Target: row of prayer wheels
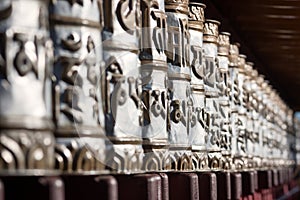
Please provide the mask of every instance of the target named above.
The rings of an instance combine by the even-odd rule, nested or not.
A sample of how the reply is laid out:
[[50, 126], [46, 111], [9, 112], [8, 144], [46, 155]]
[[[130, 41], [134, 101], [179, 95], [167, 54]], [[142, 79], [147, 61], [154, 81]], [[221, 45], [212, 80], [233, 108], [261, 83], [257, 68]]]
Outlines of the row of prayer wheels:
[[136, 173], [154, 171], [187, 171], [232, 170], [282, 168], [294, 165], [294, 153], [291, 147], [295, 141], [293, 125], [293, 112], [284, 102], [268, 82], [239, 51], [239, 44], [230, 42], [230, 33], [219, 33], [220, 22], [204, 18], [205, 4], [187, 0], [0, 0], [0, 173], [7, 173], [81, 173]]

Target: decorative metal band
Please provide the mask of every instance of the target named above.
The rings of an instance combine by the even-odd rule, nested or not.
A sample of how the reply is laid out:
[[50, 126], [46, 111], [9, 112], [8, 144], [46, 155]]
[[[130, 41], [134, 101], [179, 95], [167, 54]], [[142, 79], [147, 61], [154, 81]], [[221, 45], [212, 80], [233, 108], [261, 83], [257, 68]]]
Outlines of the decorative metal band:
[[123, 52], [127, 51], [132, 53], [137, 54], [139, 53], [139, 50], [137, 46], [133, 44], [123, 45], [123, 43], [118, 41], [108, 40], [106, 40], [103, 44], [103, 50], [108, 52], [111, 51], [118, 51]]
[[43, 131], [23, 129], [1, 129], [0, 134], [0, 150], [5, 153], [0, 156], [1, 160], [0, 162], [1, 166], [0, 173], [5, 173], [6, 176], [8, 173], [23, 175], [36, 175], [37, 173], [41, 175], [54, 174], [54, 149], [55, 141], [52, 132], [48, 131]]
[[167, 140], [163, 139], [156, 139], [148, 138], [144, 138], [143, 141], [143, 148], [150, 149], [154, 149], [154, 148], [159, 150], [166, 149], [166, 151], [169, 147], [169, 144]]
[[165, 8], [166, 12], [171, 12], [187, 14], [189, 13], [189, 7], [188, 9], [189, 1], [190, 0], [165, 0]]
[[54, 128], [54, 126], [52, 122], [49, 118], [43, 118], [31, 116], [14, 116], [12, 117], [8, 116], [6, 117], [0, 117], [0, 127], [6, 129], [20, 129], [37, 130], [53, 130]]
[[209, 98], [215, 98], [219, 97], [218, 92], [212, 91], [205, 91], [205, 96]]
[[142, 144], [142, 139], [140, 138], [125, 138], [115, 137], [107, 136], [107, 137], [111, 143], [112, 142], [114, 144], [132, 145], [137, 145]]
[[157, 70], [167, 72], [168, 68], [167, 63], [165, 62], [158, 61], [154, 61], [144, 60], [146, 61], [141, 61], [141, 71], [150, 71]]
[[203, 31], [205, 18], [204, 13], [204, 9], [206, 8], [205, 4], [193, 2], [190, 2], [189, 5], [189, 27], [190, 29], [194, 29], [198, 30], [202, 32]]
[[84, 19], [75, 17], [63, 16], [55, 15], [51, 15], [50, 18], [50, 23], [54, 25], [63, 25], [80, 26], [85, 26], [89, 27], [96, 28], [100, 29], [101, 27], [100, 22], [94, 21], [88, 19]]
[[204, 85], [197, 84], [199, 85], [194, 84], [196, 85], [192, 85], [191, 88], [193, 91], [204, 92], [205, 88], [204, 89]]
[[218, 54], [221, 55], [227, 56], [229, 55], [230, 45], [230, 36], [231, 34], [227, 32], [222, 32], [219, 34], [218, 41]]
[[69, 137], [97, 137], [102, 138], [107, 137], [103, 134], [105, 134], [104, 129], [101, 127], [80, 126], [71, 126], [65, 127], [61, 126], [63, 127], [57, 127], [55, 131], [55, 136], [60, 137], [68, 138]]
[[191, 80], [191, 76], [186, 74], [173, 73], [169, 73], [168, 75], [168, 79], [171, 80], [184, 80], [189, 81]]
[[172, 144], [169, 146], [169, 150], [171, 151], [176, 150], [184, 150], [188, 151], [191, 150], [191, 147], [190, 147], [185, 144]]
[[220, 24], [220, 22], [215, 20], [206, 19], [204, 25], [204, 30], [203, 34], [204, 34], [203, 40], [204, 42], [213, 43], [218, 43], [218, 37], [219, 33], [218, 28]]

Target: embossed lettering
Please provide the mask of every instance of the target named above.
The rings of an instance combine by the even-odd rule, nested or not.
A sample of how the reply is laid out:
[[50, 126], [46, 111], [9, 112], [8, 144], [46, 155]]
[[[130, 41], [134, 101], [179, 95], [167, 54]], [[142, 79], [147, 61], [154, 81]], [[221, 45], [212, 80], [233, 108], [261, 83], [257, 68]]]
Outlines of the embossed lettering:
[[157, 21], [157, 25], [153, 30], [153, 40], [156, 48], [159, 53], [164, 52], [166, 48], [166, 15], [161, 11], [155, 10], [151, 12], [153, 19]]
[[132, 34], [134, 34], [136, 13], [134, 9], [135, 5], [134, 6], [135, 1], [133, 0], [120, 0], [117, 7], [116, 14], [119, 22], [121, 26], [127, 33]]
[[193, 56], [192, 65], [191, 63], [192, 70], [195, 76], [200, 79], [203, 79], [204, 74], [203, 69], [202, 57], [203, 55], [203, 50], [202, 48], [198, 46], [192, 45], [191, 48], [192, 54], [193, 52]]
[[215, 76], [214, 78], [215, 72], [214, 73], [215, 69], [215, 60], [211, 57], [206, 57], [205, 59], [204, 76], [204, 80], [205, 84], [211, 87], [214, 87], [215, 81]]

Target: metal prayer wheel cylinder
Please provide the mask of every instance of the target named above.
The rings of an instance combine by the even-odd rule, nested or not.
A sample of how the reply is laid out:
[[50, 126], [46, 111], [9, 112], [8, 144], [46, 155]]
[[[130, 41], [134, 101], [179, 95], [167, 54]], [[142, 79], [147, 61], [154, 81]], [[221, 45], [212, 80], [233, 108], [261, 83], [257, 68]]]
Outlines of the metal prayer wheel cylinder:
[[245, 62], [246, 56], [241, 54], [240, 54], [238, 58], [238, 67], [236, 72], [235, 85], [236, 89], [235, 98], [235, 105], [237, 109], [238, 115], [237, 117], [235, 127], [236, 125], [236, 149], [234, 161], [236, 166], [238, 169], [247, 167], [246, 150], [246, 127], [247, 117], [246, 110], [243, 104], [244, 89], [243, 86], [245, 75]]
[[260, 168], [261, 164], [261, 160], [260, 143], [261, 138], [260, 137], [260, 130], [261, 128], [259, 119], [258, 104], [258, 96], [257, 92], [258, 88], [257, 80], [258, 74], [257, 70], [253, 69], [252, 68], [251, 79], [251, 84], [250, 103], [250, 107], [252, 115], [253, 123], [253, 128], [254, 144], [254, 148], [253, 153], [254, 157], [253, 160], [254, 168]]
[[[256, 70], [252, 68], [250, 76], [250, 89], [249, 100], [248, 104], [250, 113], [252, 119], [253, 127], [252, 137], [253, 141], [253, 167], [255, 168], [259, 168], [260, 162], [260, 156], [259, 131], [261, 127], [260, 127], [258, 119], [259, 115], [258, 110], [257, 89], [258, 91], [257, 80], [258, 74], [257, 70]], [[252, 66], [254, 65], [252, 64], [251, 64]]]
[[205, 57], [204, 77], [205, 95], [205, 112], [207, 112], [208, 118], [208, 133], [207, 146], [209, 165], [210, 169], [220, 169], [221, 156], [220, 141], [220, 121], [218, 96], [217, 79], [217, 71], [218, 39], [219, 32], [218, 31], [219, 22], [214, 20], [206, 20], [204, 24], [204, 30], [203, 45]]
[[257, 155], [259, 155], [259, 166], [260, 168], [264, 168], [263, 157], [264, 159], [264, 147], [263, 147], [265, 140], [264, 135], [265, 129], [264, 122], [264, 118], [262, 114], [263, 105], [262, 102], [262, 96], [263, 88], [262, 87], [264, 83], [264, 76], [260, 75], [256, 76], [257, 89], [255, 95], [256, 93], [257, 104], [257, 108], [256, 110], [258, 114], [258, 119], [257, 123], [259, 127], [258, 132], [259, 143], [258, 147], [259, 147], [257, 151]]
[[52, 86], [51, 81], [51, 64], [53, 60], [52, 43], [49, 38], [48, 25], [48, 1], [42, 1], [32, 0], [25, 1], [5, 0], [0, 2], [0, 39], [1, 43], [0, 50], [0, 142], [1, 160], [0, 162], [1, 170], [5, 170], [28, 174], [33, 173], [37, 170], [42, 173], [46, 173], [54, 168], [54, 146], [55, 140], [53, 134], [51, 95]]
[[62, 170], [67, 173], [74, 172], [83, 172], [100, 171], [104, 170], [105, 155], [104, 122], [103, 103], [100, 90], [101, 86], [101, 81], [100, 76], [104, 69], [102, 56], [101, 35], [101, 23], [100, 19], [102, 15], [101, 10], [97, 1], [91, 1], [87, 0], [70, 2], [65, 0], [53, 1], [50, 5], [50, 14], [51, 36], [54, 43], [55, 50], [54, 54], [55, 58], [54, 69], [55, 80], [54, 95], [54, 118], [56, 126], [56, 130], [55, 134], [56, 138], [56, 168]]
[[222, 155], [222, 159], [221, 166], [222, 169], [233, 169], [232, 157], [233, 157], [231, 150], [232, 150], [232, 136], [230, 132], [230, 110], [229, 93], [228, 95], [229, 87], [228, 81], [229, 77], [229, 60], [228, 55], [229, 57], [230, 37], [230, 33], [224, 32], [219, 34], [218, 41], [218, 55], [217, 59], [218, 63], [217, 76], [217, 86], [219, 94], [219, 102], [220, 124], [220, 147]]
[[274, 130], [273, 141], [273, 167], [279, 168], [280, 153], [280, 143], [282, 139], [281, 134], [282, 134], [280, 129], [279, 122], [279, 102], [277, 98], [278, 96], [277, 92], [273, 89], [271, 95], [271, 111], [273, 110], [272, 122]]
[[206, 149], [206, 143], [205, 139], [207, 136], [207, 116], [205, 112], [205, 98], [203, 76], [204, 59], [203, 48], [203, 39], [204, 15], [204, 10], [206, 6], [204, 4], [193, 2], [189, 2], [189, 23], [190, 45], [190, 65], [192, 70], [191, 77], [192, 106], [191, 127], [191, 131], [189, 137], [189, 142], [191, 146], [192, 150], [193, 170], [200, 170], [207, 169], [208, 165], [208, 161]]
[[266, 106], [266, 101], [264, 98], [266, 97], [265, 90], [267, 86], [267, 82], [265, 82], [264, 77], [260, 75], [258, 79], [259, 85], [259, 112], [260, 116], [259, 117], [261, 129], [260, 128], [260, 133], [259, 133], [261, 138], [260, 140], [262, 163], [262, 168], [267, 168], [268, 166], [268, 158], [267, 160], [268, 152], [268, 141], [269, 143], [268, 136], [268, 123], [266, 119], [266, 115], [265, 114], [264, 109]]
[[107, 143], [107, 163], [109, 168], [114, 171], [121, 172], [136, 172], [141, 170], [143, 157], [142, 140], [143, 110], [141, 97], [142, 93], [142, 83], [140, 73], [139, 48], [140, 22], [139, 24], [140, 14], [140, 3], [136, 0], [103, 0], [104, 22], [104, 27], [102, 33], [105, 67], [105, 87], [103, 88], [105, 96], [105, 122], [106, 134], [110, 140]]
[[167, 59], [165, 53], [167, 42], [167, 27], [166, 16], [164, 6], [164, 0], [157, 1], [155, 0], [142, 0], [140, 3], [141, 14], [142, 18], [141, 25], [141, 35], [140, 42], [141, 48], [139, 56], [141, 61], [142, 98], [144, 106], [143, 111], [143, 119], [144, 119], [142, 132], [144, 153], [145, 155], [143, 162], [143, 169], [148, 171], [151, 170], [156, 171], [168, 168], [169, 163], [168, 159], [168, 137], [167, 126], [168, 110], [167, 106], [168, 102], [167, 97]]
[[278, 133], [275, 120], [275, 115], [277, 115], [278, 114], [276, 109], [275, 98], [275, 90], [271, 87], [270, 86], [269, 101], [268, 108], [268, 112], [270, 116], [268, 120], [270, 124], [271, 129], [270, 132], [270, 140], [271, 146], [270, 153], [270, 167], [276, 167], [277, 147]]
[[263, 115], [264, 119], [263, 120], [265, 128], [265, 132], [264, 132], [263, 136], [265, 143], [263, 144], [264, 150], [264, 161], [265, 167], [266, 167], [270, 168], [271, 166], [273, 143], [273, 129], [271, 121], [270, 106], [269, 108], [270, 102], [270, 97], [271, 89], [269, 84], [265, 79], [265, 84], [263, 84], [264, 91], [262, 101], [263, 107], [264, 107], [263, 111]]
[[169, 0], [165, 0], [165, 8], [167, 17], [168, 31], [168, 44], [166, 53], [167, 57], [168, 67], [169, 109], [170, 110], [168, 127], [170, 148], [170, 160], [172, 163], [172, 170], [189, 170], [192, 166], [190, 145], [189, 144], [189, 136], [191, 128], [191, 124], [190, 119], [192, 108], [190, 83], [191, 77], [191, 73], [189, 59], [189, 55], [190, 51], [189, 42], [190, 37], [188, 27], [188, 0], [181, 0], [177, 1]]
[[[282, 137], [281, 146], [280, 148], [282, 149], [281, 157], [282, 159], [281, 163], [281, 167], [286, 167], [287, 165], [287, 159], [289, 155], [288, 154], [287, 148], [288, 144], [288, 137], [287, 126], [284, 129]], [[284, 108], [284, 111], [285, 115], [286, 115], [286, 111]], [[286, 116], [284, 117], [284, 121], [285, 119], [286, 120]], [[287, 125], [287, 124], [286, 121], [285, 120], [286, 125]]]
[[243, 95], [243, 103], [242, 103], [245, 108], [247, 113], [246, 118], [246, 136], [245, 134], [246, 142], [245, 140], [246, 146], [246, 151], [248, 158], [248, 168], [254, 168], [254, 163], [253, 159], [254, 153], [254, 145], [256, 136], [254, 130], [254, 120], [253, 111], [250, 103], [251, 87], [252, 81], [251, 83], [253, 67], [253, 63], [249, 62], [246, 62], [245, 67], [245, 77], [243, 85], [244, 92]]
[[[229, 52], [229, 88], [230, 110], [230, 130], [232, 138], [232, 153], [234, 157], [239, 153], [238, 144], [239, 139], [238, 138], [238, 124], [239, 120], [238, 115], [238, 109], [239, 105], [238, 102], [239, 93], [240, 93], [238, 85], [238, 78], [239, 56], [239, 45], [240, 44], [236, 43], [230, 45]], [[236, 169], [242, 169], [244, 165], [243, 160], [239, 159], [235, 159], [233, 164], [233, 168]]]
[[279, 155], [280, 159], [278, 161], [278, 167], [282, 168], [284, 164], [283, 149], [283, 140], [285, 136], [286, 130], [286, 125], [284, 119], [285, 119], [285, 115], [284, 106], [285, 106], [282, 100], [278, 95], [278, 123], [280, 134], [281, 139], [280, 140], [279, 147], [280, 151]]
[[276, 105], [277, 111], [275, 117], [277, 132], [278, 136], [277, 145], [277, 149], [276, 156], [277, 164], [276, 162], [277, 167], [281, 167], [281, 163], [282, 157], [281, 158], [282, 153], [281, 146], [282, 145], [281, 143], [283, 138], [284, 132], [284, 124], [282, 118], [283, 114], [282, 113], [281, 100], [278, 93], [276, 93], [276, 100], [277, 107]]
[[282, 154], [283, 154], [282, 145], [282, 141], [284, 137], [285, 132], [285, 128], [286, 126], [284, 122], [284, 118], [285, 114], [283, 108], [284, 103], [282, 101], [279, 96], [279, 94], [277, 94], [277, 100], [278, 110], [277, 121], [277, 125], [279, 134], [278, 153], [278, 159], [277, 161], [278, 167], [282, 167], [283, 162], [284, 164]]

